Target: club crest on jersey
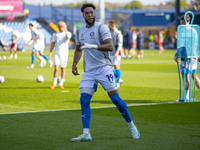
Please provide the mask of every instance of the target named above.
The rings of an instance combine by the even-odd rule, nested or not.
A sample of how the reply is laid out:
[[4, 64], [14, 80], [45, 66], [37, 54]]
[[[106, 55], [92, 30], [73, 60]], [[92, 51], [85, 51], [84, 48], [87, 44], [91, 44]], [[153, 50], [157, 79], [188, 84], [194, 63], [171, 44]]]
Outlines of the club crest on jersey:
[[91, 32], [90, 35], [90, 39], [96, 39], [94, 37], [95, 33], [93, 32]]

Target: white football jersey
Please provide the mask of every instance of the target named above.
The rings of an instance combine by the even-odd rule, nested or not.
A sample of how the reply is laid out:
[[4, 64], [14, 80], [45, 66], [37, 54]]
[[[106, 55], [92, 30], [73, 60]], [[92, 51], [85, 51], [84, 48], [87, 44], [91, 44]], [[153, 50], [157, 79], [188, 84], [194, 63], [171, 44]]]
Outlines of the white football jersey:
[[[99, 45], [103, 44], [103, 41], [107, 39], [112, 39], [110, 32], [108, 28], [105, 24], [100, 24], [102, 23], [95, 22], [95, 23], [92, 27], [88, 28], [84, 25], [79, 28], [76, 33], [76, 45], [80, 45], [85, 43]], [[93, 69], [109, 65], [112, 66], [112, 64], [109, 53], [108, 51], [102, 51], [95, 49], [84, 49], [84, 71], [88, 71]]]
[[[33, 45], [33, 49], [39, 50], [43, 50], [44, 48], [44, 46], [43, 48], [40, 41], [40, 37]], [[37, 29], [33, 28], [31, 31], [31, 36], [32, 40], [36, 40], [40, 33], [39, 32]]]
[[35, 40], [39, 34], [39, 31], [36, 29], [34, 27], [31, 31], [31, 36], [32, 40]]
[[45, 38], [43, 32], [42, 31], [38, 31], [38, 34], [40, 37], [37, 41], [35, 45], [35, 49], [38, 50], [39, 50], [43, 51], [45, 46], [45, 45], [44, 41], [45, 43]]
[[69, 39], [67, 39], [66, 34], [65, 32], [60, 32], [60, 31], [58, 32], [53, 35], [52, 42], [55, 42], [56, 46], [55, 47], [55, 53], [61, 53], [59, 54], [64, 53], [68, 53], [69, 47], [69, 43], [70, 39], [72, 35], [69, 31], [68, 34], [70, 37]]

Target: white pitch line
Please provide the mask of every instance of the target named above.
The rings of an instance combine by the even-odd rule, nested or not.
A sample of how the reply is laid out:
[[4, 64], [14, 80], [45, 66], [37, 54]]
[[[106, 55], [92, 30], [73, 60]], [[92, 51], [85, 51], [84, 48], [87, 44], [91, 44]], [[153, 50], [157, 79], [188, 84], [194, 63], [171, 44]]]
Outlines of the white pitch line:
[[[0, 115], [8, 115], [19, 114], [34, 113], [38, 113], [49, 112], [53, 112], [66, 111], [77, 110], [81, 110], [81, 108], [74, 108], [72, 109], [66, 109], [52, 110], [48, 110], [34, 111], [18, 112], [2, 113], [0, 113]], [[172, 104], [176, 103], [183, 104], [181, 101], [181, 103], [179, 102], [161, 102], [157, 103], [151, 103], [135, 104], [131, 104], [127, 105], [128, 107], [131, 106], [146, 106], [153, 105], [168, 104]], [[109, 106], [95, 107], [91, 107], [91, 109], [101, 109], [108, 108], [112, 108], [116, 107], [114, 104], [113, 106]], [[200, 102], [200, 100], [196, 100], [195, 102]]]

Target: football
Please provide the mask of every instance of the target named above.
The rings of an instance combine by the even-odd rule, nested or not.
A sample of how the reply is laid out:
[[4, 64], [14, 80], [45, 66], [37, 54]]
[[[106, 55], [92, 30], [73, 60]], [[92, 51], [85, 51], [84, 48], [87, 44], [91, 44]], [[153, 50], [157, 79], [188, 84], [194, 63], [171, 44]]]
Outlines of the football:
[[2, 60], [6, 60], [6, 56], [4, 56], [3, 55]]
[[61, 81], [61, 76], [58, 76], [57, 81], [59, 84]]
[[38, 75], [36, 79], [36, 81], [40, 83], [44, 82], [44, 77], [42, 75]]
[[3, 76], [0, 76], [0, 84], [4, 83], [5, 79]]

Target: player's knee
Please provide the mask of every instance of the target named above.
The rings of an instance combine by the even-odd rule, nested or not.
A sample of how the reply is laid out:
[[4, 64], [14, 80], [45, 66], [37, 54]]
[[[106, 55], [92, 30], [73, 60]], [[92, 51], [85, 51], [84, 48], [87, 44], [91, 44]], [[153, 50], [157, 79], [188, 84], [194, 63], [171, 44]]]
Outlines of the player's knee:
[[81, 87], [83, 88], [80, 88], [80, 92], [81, 94], [85, 93], [86, 95], [86, 93], [90, 95], [93, 95], [96, 90], [97, 89], [85, 87]]
[[92, 96], [88, 94], [82, 93], [80, 99], [81, 106], [89, 106], [90, 105], [90, 101], [92, 97]]
[[119, 97], [119, 94], [113, 94], [115, 95], [111, 95], [110, 98], [115, 105], [119, 103], [120, 101], [124, 101]]
[[55, 71], [58, 71], [59, 67], [59, 66], [56, 65], [55, 67]]

